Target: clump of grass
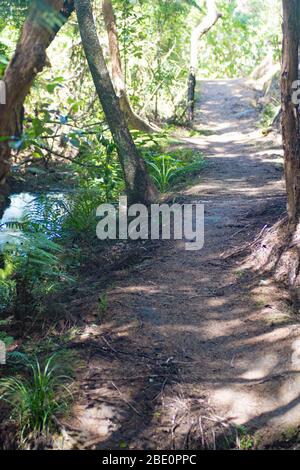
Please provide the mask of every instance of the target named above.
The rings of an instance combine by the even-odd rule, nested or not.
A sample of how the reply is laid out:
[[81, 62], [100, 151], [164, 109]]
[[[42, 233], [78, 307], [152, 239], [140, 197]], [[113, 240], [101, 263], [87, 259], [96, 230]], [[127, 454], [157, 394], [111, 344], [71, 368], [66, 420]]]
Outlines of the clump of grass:
[[[69, 406], [72, 398], [70, 388], [71, 376], [66, 374], [71, 372], [71, 367], [62, 364], [63, 357], [55, 353], [42, 362], [38, 358], [32, 359], [22, 354], [16, 354], [14, 358], [17, 366], [23, 366], [22, 374], [1, 379], [0, 382], [0, 399], [7, 403], [11, 412], [11, 419], [16, 422], [20, 433], [20, 442], [24, 442], [29, 435], [46, 434], [57, 426], [57, 417], [65, 413]], [[65, 363], [69, 361], [64, 358]]]
[[245, 426], [238, 426], [236, 430], [237, 433], [236, 438], [236, 445], [238, 450], [252, 450], [255, 446], [255, 440], [254, 436], [250, 434]]
[[99, 297], [98, 302], [98, 316], [101, 320], [106, 315], [108, 308], [108, 298], [107, 294], [103, 294]]
[[205, 136], [210, 136], [215, 134], [215, 131], [208, 129], [193, 129], [189, 131], [189, 135], [190, 137]]

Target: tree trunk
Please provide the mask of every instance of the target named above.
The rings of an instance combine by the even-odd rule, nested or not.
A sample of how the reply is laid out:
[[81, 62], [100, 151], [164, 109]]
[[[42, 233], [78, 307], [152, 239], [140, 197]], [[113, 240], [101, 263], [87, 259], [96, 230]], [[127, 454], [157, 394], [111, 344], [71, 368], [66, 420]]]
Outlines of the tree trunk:
[[288, 214], [291, 227], [293, 230], [299, 221], [300, 209], [300, 156], [299, 133], [299, 107], [292, 102], [292, 98], [293, 90], [292, 86], [294, 82], [298, 80], [299, 58], [298, 59], [299, 41], [299, 28], [300, 28], [298, 0], [283, 0], [283, 48], [282, 71], [281, 82], [282, 104], [282, 127], [284, 150], [286, 187], [288, 203]]
[[[4, 78], [5, 90], [6, 97], [5, 104], [0, 104], [0, 193], [4, 191], [7, 175], [10, 169], [11, 143], [14, 139], [22, 134], [22, 123], [24, 115], [24, 101], [29, 92], [34, 80], [38, 73], [42, 71], [45, 65], [47, 59], [46, 50], [51, 43], [62, 26], [67, 20], [74, 9], [74, 1], [52, 0], [34, 0], [25, 23], [13, 57], [6, 70]], [[46, 20], [51, 17], [51, 24]]]
[[127, 93], [124, 77], [122, 70], [121, 56], [120, 52], [116, 20], [111, 0], [102, 0], [102, 9], [104, 21], [108, 36], [110, 56], [112, 68], [112, 80], [115, 91], [119, 99], [120, 106], [125, 116], [129, 128], [146, 132], [154, 132], [159, 131], [159, 128], [148, 123], [134, 112], [131, 106]]
[[125, 119], [120, 107], [119, 100], [115, 92], [104, 57], [97, 33], [90, 0], [75, 0], [75, 5], [82, 42], [97, 92], [115, 143], [117, 148], [125, 179], [127, 192], [130, 203], [137, 202], [147, 204], [154, 201], [157, 196], [157, 192], [148, 174], [145, 163], [140, 156], [134, 143]]
[[194, 118], [195, 93], [196, 85], [196, 75], [198, 59], [198, 43], [200, 39], [212, 29], [212, 28], [222, 16], [217, 10], [216, 4], [216, 0], [206, 0], [207, 14], [201, 23], [193, 30], [191, 35], [190, 60], [190, 70], [188, 84], [188, 115], [187, 117], [189, 122], [193, 122]]

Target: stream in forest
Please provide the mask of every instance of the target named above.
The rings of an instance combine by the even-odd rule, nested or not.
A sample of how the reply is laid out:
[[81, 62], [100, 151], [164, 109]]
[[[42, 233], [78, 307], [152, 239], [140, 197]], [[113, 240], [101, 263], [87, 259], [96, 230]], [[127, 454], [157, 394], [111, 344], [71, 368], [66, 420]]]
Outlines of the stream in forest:
[[[65, 193], [60, 192], [38, 193], [22, 192], [20, 193], [12, 194], [10, 197], [10, 202], [8, 206], [5, 210], [2, 218], [0, 221], [0, 248], [1, 250], [6, 243], [17, 242], [23, 232], [17, 227], [11, 226], [11, 223], [21, 222], [28, 214], [30, 216], [30, 220], [38, 222], [41, 216], [44, 216], [46, 207], [49, 207], [49, 204], [65, 200]], [[49, 220], [51, 217], [50, 210], [49, 213]]]

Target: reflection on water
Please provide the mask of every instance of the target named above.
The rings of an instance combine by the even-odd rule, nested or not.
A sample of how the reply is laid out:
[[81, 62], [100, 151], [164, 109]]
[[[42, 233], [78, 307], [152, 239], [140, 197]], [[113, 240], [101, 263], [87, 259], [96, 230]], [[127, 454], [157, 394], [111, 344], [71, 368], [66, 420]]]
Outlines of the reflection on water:
[[10, 197], [11, 202], [9, 207], [5, 211], [1, 220], [0, 243], [0, 249], [5, 244], [10, 242], [15, 241], [20, 237], [21, 233], [19, 230], [14, 229], [7, 226], [7, 223], [12, 222], [16, 222], [21, 221], [26, 214], [30, 206], [36, 198], [36, 195], [28, 193], [22, 193], [16, 194]]
[[61, 193], [51, 193], [44, 195], [24, 192], [24, 193], [15, 194], [10, 196], [11, 203], [4, 213], [0, 223], [0, 250], [4, 244], [18, 241], [18, 239], [22, 234], [22, 232], [7, 225], [9, 222], [20, 222], [26, 215], [30, 214], [31, 218], [38, 220], [38, 216], [42, 213], [47, 202], [51, 201], [60, 201], [65, 199], [65, 196]]
[[5, 211], [1, 223], [4, 224], [11, 221], [17, 221], [21, 220], [24, 216], [29, 205], [35, 200], [37, 196], [29, 193], [22, 193], [16, 194], [11, 196], [11, 203], [9, 207]]

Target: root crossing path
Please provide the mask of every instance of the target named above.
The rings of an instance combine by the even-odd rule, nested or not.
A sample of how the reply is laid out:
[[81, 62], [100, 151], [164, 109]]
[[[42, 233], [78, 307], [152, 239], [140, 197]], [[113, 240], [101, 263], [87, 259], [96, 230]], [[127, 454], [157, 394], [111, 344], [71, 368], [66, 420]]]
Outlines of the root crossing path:
[[205, 247], [197, 252], [186, 251], [184, 242], [162, 242], [136, 266], [115, 273], [115, 282], [106, 290], [109, 306], [103, 323], [87, 326], [89, 351], [81, 387], [81, 396], [74, 410], [74, 428], [78, 430], [83, 448], [111, 449], [115, 448], [150, 449], [217, 448], [229, 446], [251, 447], [261, 441], [268, 442], [280, 439], [284, 432], [296, 429], [300, 422], [300, 326], [272, 281], [245, 264], [244, 246], [252, 243], [266, 225], [272, 225], [285, 209], [284, 188], [282, 177], [282, 149], [270, 137], [264, 138], [259, 127], [259, 115], [254, 105], [255, 92], [242, 80], [203, 81], [196, 119], [199, 135], [184, 139], [183, 146], [204, 152], [208, 163], [197, 180], [177, 196], [180, 202], [205, 203]]

